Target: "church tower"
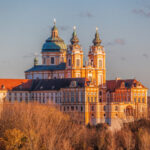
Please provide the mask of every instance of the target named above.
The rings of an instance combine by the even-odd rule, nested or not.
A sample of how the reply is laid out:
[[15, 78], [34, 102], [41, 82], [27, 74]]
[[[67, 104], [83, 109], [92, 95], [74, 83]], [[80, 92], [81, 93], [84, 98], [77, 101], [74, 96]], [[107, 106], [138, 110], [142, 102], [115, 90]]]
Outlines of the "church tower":
[[106, 73], [105, 58], [105, 53], [104, 48], [101, 44], [101, 40], [99, 36], [98, 29], [97, 27], [96, 30], [95, 37], [93, 41], [93, 45], [90, 48], [89, 55], [88, 53], [89, 61], [89, 65], [94, 68], [95, 68], [95, 75], [94, 79], [95, 78], [97, 83], [96, 83], [98, 86], [105, 87], [106, 79]]
[[74, 27], [74, 32], [73, 30], [71, 41], [70, 39], [71, 45], [70, 44], [68, 49], [67, 56], [67, 64], [66, 62], [67, 76], [68, 78], [72, 77], [73, 78], [78, 78], [82, 77], [82, 70], [81, 70], [83, 67], [83, 52], [81, 46], [77, 43], [79, 43], [79, 39], [78, 39], [76, 31], [76, 27]]

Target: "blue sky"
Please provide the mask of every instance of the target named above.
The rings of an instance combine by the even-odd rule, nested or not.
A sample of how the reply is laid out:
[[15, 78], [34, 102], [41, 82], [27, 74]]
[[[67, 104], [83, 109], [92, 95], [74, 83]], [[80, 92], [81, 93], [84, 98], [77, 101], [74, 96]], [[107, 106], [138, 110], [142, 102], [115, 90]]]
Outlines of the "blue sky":
[[106, 51], [107, 79], [113, 79], [117, 77], [126, 79], [129, 78], [135, 78], [140, 81], [146, 86], [150, 88], [150, 68], [149, 70], [150, 62], [150, 4], [149, 0], [76, 0], [12, 0], [14, 1], [6, 0], [0, 0], [0, 49], [1, 53], [0, 58], [0, 78], [24, 78], [24, 71], [31, 67], [33, 64], [34, 53], [38, 53], [40, 55], [42, 45], [50, 34], [50, 31], [53, 24], [53, 19], [56, 18], [56, 23], [59, 30], [59, 34], [64, 40], [66, 44], [68, 44], [72, 33], [72, 29], [74, 25], [77, 27], [77, 33], [85, 54], [87, 55], [90, 46], [94, 37], [96, 25], [98, 27], [101, 39]]

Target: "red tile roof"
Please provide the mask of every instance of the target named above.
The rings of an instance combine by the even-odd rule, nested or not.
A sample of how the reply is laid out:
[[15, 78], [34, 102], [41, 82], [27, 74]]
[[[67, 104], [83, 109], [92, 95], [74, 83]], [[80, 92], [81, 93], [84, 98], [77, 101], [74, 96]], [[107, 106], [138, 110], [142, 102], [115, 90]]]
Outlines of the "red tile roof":
[[0, 90], [11, 90], [21, 85], [23, 89], [29, 88], [32, 81], [33, 80], [25, 79], [0, 79]]
[[144, 88], [147, 88], [143, 86], [140, 82], [135, 79], [131, 79], [123, 80], [117, 79], [119, 80], [107, 80], [106, 82], [107, 90], [113, 92], [117, 89], [122, 87], [121, 86], [124, 82], [124, 87], [127, 88], [137, 87], [135, 86], [139, 84]]

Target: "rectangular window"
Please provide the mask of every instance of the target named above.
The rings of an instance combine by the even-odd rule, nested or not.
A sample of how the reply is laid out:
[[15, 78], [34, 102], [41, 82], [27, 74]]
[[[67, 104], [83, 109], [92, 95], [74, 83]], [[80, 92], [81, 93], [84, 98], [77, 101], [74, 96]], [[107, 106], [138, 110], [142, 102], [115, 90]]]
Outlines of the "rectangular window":
[[46, 64], [46, 59], [47, 58], [43, 57], [43, 64]]
[[74, 103], [74, 94], [75, 93], [71, 92], [71, 102]]
[[76, 59], [76, 66], [79, 67], [80, 67], [80, 59]]
[[78, 92], [76, 92], [76, 102], [78, 102]]
[[74, 111], [74, 106], [71, 106], [71, 110]]
[[65, 91], [64, 93], [64, 104], [65, 102]]
[[140, 98], [138, 98], [138, 102], [140, 103]]
[[69, 103], [69, 91], [67, 94], [67, 100]]
[[84, 92], [81, 92], [81, 102], [85, 101], [84, 100]]
[[91, 106], [91, 111], [94, 111], [94, 106]]
[[93, 97], [91, 97], [91, 102], [93, 102]]
[[145, 98], [142, 98], [142, 102], [145, 103]]
[[51, 64], [54, 64], [54, 57], [51, 57]]

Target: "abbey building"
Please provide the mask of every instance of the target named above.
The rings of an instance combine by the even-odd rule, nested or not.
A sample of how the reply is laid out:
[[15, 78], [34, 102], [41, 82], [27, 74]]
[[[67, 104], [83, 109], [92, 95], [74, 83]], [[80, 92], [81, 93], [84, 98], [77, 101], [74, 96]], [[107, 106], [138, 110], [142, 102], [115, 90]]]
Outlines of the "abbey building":
[[105, 52], [104, 48], [101, 44], [101, 40], [97, 28], [93, 41], [93, 45], [91, 45], [88, 54], [88, 59], [84, 64], [83, 59], [84, 54], [82, 48], [79, 44], [79, 41], [75, 27], [70, 40], [70, 44], [67, 46], [64, 42], [59, 36], [58, 30], [55, 22], [50, 36], [43, 45], [41, 53], [42, 53], [42, 65], [37, 64], [39, 59], [35, 58], [33, 67], [25, 71], [25, 79], [0, 79], [0, 101], [7, 100], [11, 102], [16, 100], [29, 102], [30, 101], [37, 101], [41, 103], [50, 104], [52, 103], [58, 105], [62, 112], [71, 114], [76, 112], [80, 115], [79, 119], [79, 123], [90, 124], [107, 123], [111, 125], [114, 121], [118, 119], [123, 122], [133, 121], [133, 120], [142, 118], [147, 116], [147, 88], [135, 79], [124, 80], [117, 78], [114, 80], [106, 80]]

